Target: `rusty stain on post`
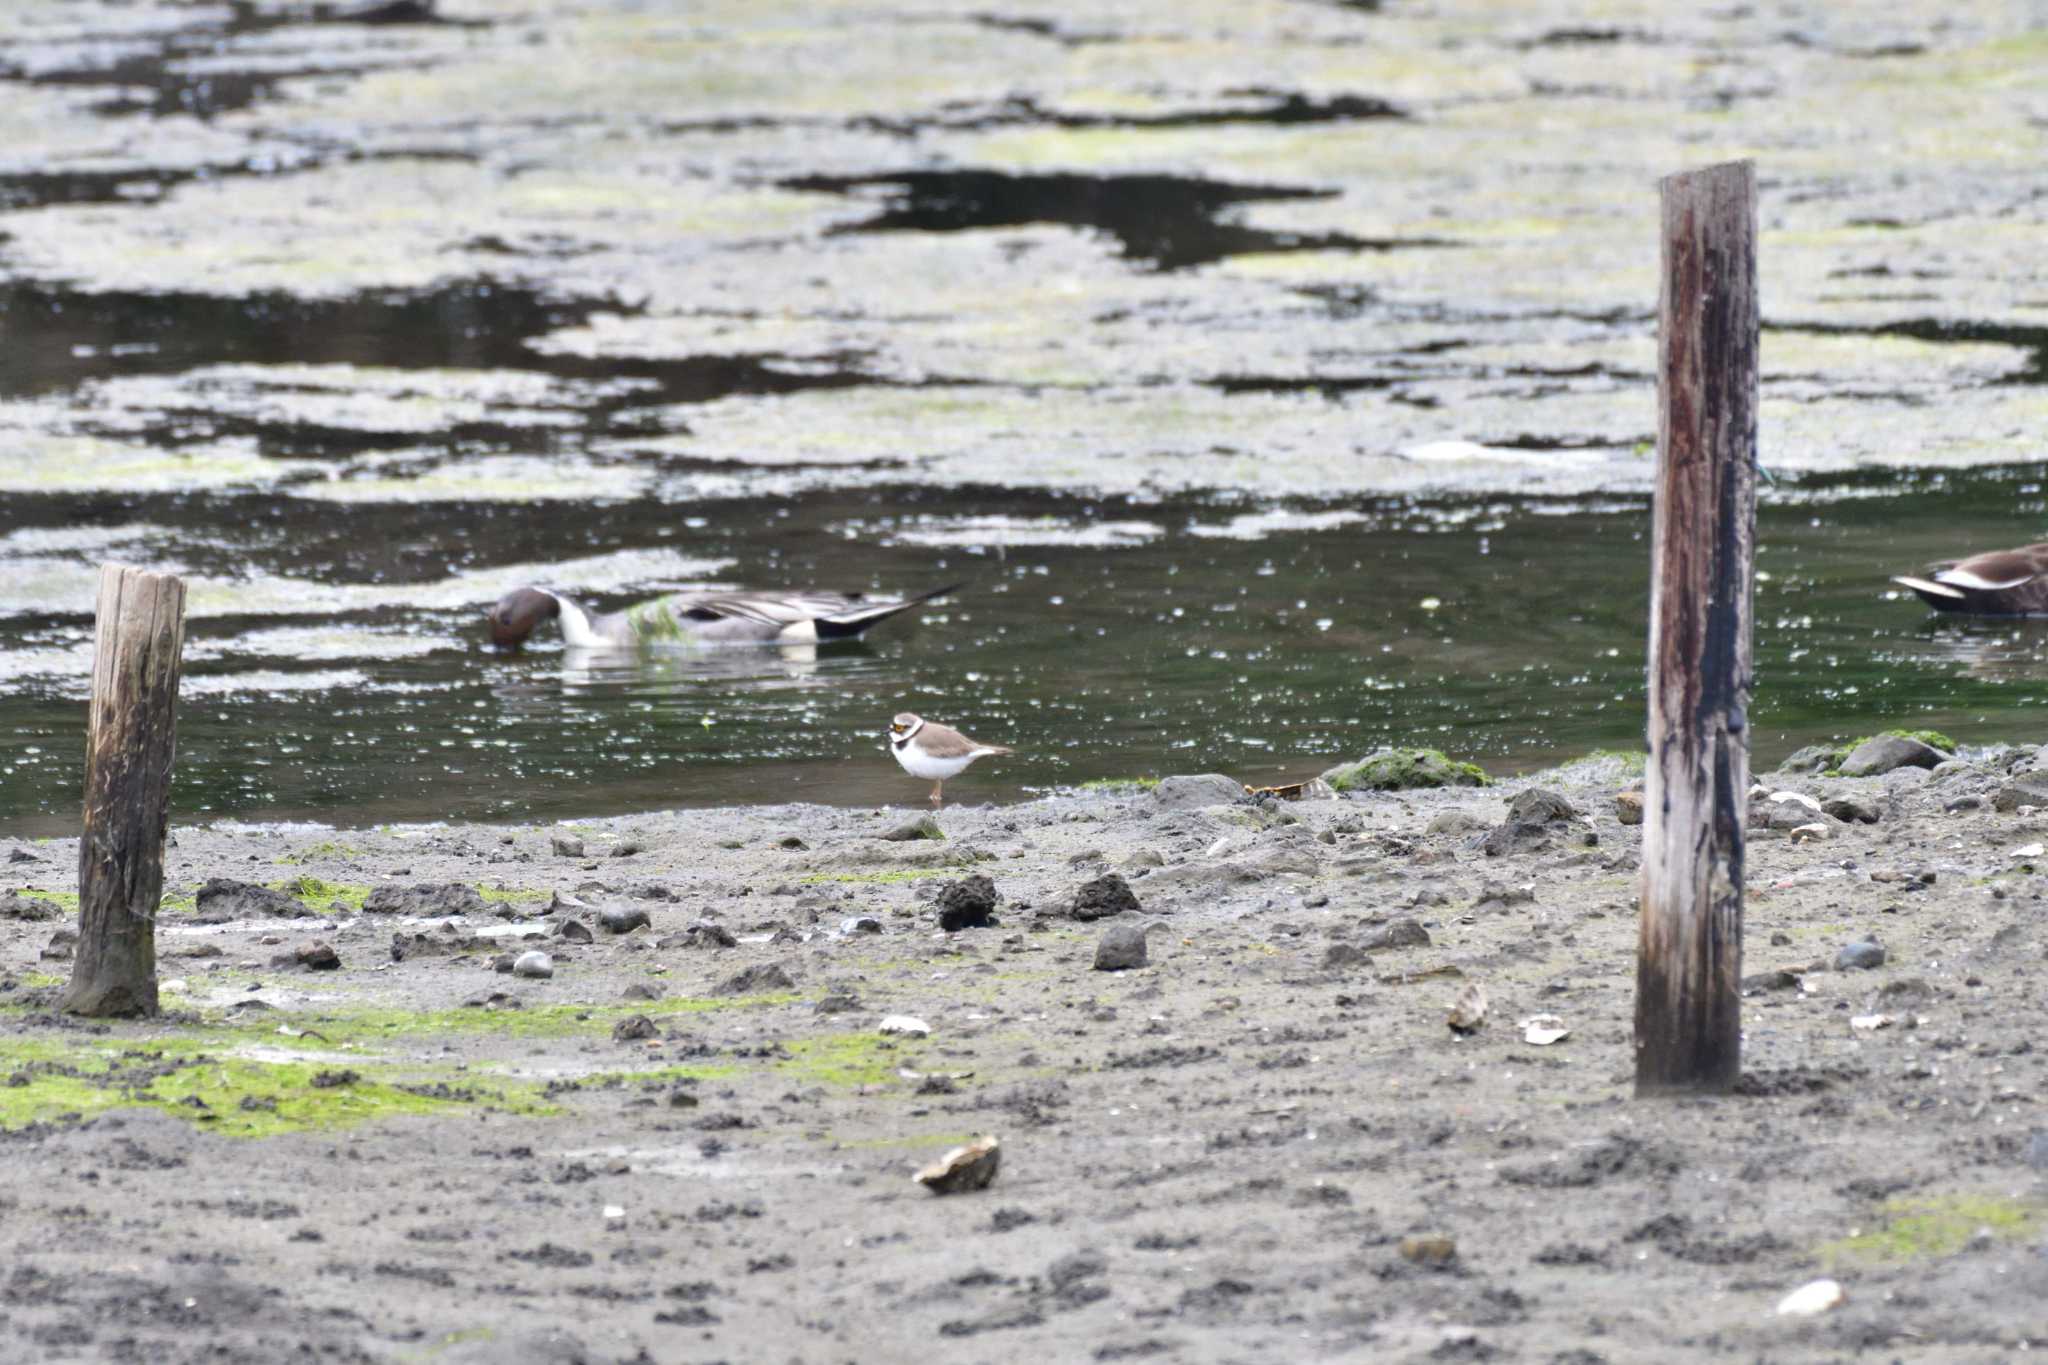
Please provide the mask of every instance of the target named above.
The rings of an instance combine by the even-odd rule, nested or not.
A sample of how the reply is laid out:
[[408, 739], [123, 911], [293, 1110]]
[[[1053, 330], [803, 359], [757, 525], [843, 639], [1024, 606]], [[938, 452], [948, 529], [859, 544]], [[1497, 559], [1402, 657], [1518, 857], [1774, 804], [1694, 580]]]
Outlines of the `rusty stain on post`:
[[1635, 1040], [1637, 1094], [1727, 1090], [1740, 1075], [1741, 930], [1751, 657], [1758, 362], [1754, 167], [1741, 161], [1688, 172], [1662, 182], [1663, 244], [1660, 299], [1659, 462], [1653, 517], [1648, 740]]
[[80, 931], [71, 979], [61, 1004], [64, 1011], [95, 1016], [157, 1013], [154, 926], [162, 891], [163, 859], [175, 749], [175, 705], [181, 670], [185, 585], [180, 578], [108, 564], [101, 569], [97, 605], [92, 691], [89, 709], [83, 823], [79, 860]]

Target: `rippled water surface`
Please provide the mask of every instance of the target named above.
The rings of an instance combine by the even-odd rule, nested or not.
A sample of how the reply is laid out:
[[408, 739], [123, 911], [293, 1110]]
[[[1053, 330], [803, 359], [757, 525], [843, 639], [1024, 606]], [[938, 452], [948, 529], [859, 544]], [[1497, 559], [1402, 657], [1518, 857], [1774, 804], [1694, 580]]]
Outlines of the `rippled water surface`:
[[[447, 512], [405, 527], [381, 583], [330, 582], [328, 597], [300, 611], [282, 588], [393, 511], [338, 516], [315, 546], [256, 514], [239, 544], [219, 543], [226, 510], [191, 501], [19, 501], [0, 537], [16, 579], [89, 586], [94, 557], [134, 547], [195, 567], [229, 560], [255, 572], [194, 599], [207, 609], [190, 620], [174, 805], [182, 818], [312, 819], [344, 825], [441, 818], [524, 820], [731, 801], [917, 802], [925, 791], [883, 752], [878, 731], [892, 712], [912, 708], [1021, 751], [953, 782], [954, 800], [1000, 799], [1088, 779], [1219, 769], [1256, 782], [1301, 776], [1384, 743], [1427, 743], [1503, 771], [1641, 741], [1648, 514], [1642, 502], [1365, 503], [1248, 518], [1212, 503], [1112, 506], [888, 489], [699, 507], [685, 520], [656, 504]], [[1901, 724], [1937, 726], [1968, 742], [2033, 738], [2048, 677], [2048, 626], [1939, 620], [1886, 590], [1883, 576], [1952, 549], [1951, 526], [1969, 524], [1975, 547], [2037, 534], [2039, 471], [2006, 470], [1935, 481], [1773, 489], [1761, 519], [1756, 734], [1764, 764], [1801, 743]], [[496, 548], [617, 578], [593, 600], [610, 607], [713, 564], [706, 581], [912, 589], [964, 579], [957, 596], [877, 628], [865, 643], [821, 649], [678, 651], [629, 656], [565, 652], [555, 638], [515, 656], [489, 650], [461, 583], [434, 572], [488, 532]], [[89, 619], [69, 612], [0, 617], [0, 820], [15, 833], [70, 828], [80, 795]], [[419, 583], [390, 581], [417, 536]]]

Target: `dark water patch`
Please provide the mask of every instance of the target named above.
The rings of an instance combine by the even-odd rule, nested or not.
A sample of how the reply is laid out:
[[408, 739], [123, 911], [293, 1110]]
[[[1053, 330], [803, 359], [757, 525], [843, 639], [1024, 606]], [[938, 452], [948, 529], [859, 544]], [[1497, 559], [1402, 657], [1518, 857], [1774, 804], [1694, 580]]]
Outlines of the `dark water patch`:
[[1049, 109], [1032, 96], [1012, 95], [996, 104], [909, 119], [861, 118], [852, 121], [854, 129], [904, 135], [926, 130], [979, 131], [1008, 126], [1044, 126], [1071, 129], [1118, 129], [1147, 130], [1244, 125], [1299, 125], [1410, 118], [1409, 113], [1387, 101], [1368, 96], [1344, 95], [1321, 98], [1261, 86], [1223, 92], [1226, 97], [1249, 101], [1240, 105], [1184, 109], [1145, 115], [1071, 112]]
[[1242, 254], [1315, 250], [1373, 251], [1455, 245], [1435, 239], [1368, 239], [1345, 234], [1303, 234], [1255, 228], [1217, 220], [1220, 213], [1240, 203], [1330, 198], [1334, 191], [1298, 187], [1234, 184], [1192, 177], [1157, 175], [1012, 174], [977, 170], [945, 171], [911, 170], [859, 176], [812, 175], [782, 181], [783, 189], [843, 194], [880, 187], [890, 192], [884, 209], [868, 220], [835, 228], [834, 232], [913, 231], [940, 232], [1050, 224], [1100, 231], [1118, 240], [1124, 257], [1146, 261], [1163, 270], [1185, 269]]
[[260, 7], [248, 0], [234, 0], [228, 7], [195, 6], [196, 23], [159, 32], [154, 47], [136, 51], [130, 41], [121, 43], [122, 55], [110, 62], [30, 71], [0, 64], [0, 79], [52, 87], [111, 90], [112, 94], [90, 107], [101, 116], [192, 117], [203, 122], [277, 101], [285, 83], [311, 78], [339, 82], [390, 69], [425, 69], [432, 64], [422, 61], [382, 61], [360, 65], [313, 63], [291, 68], [266, 64], [273, 54], [268, 47], [250, 53], [263, 60], [250, 69], [238, 70], [220, 63], [240, 39], [263, 38], [297, 27], [348, 25], [388, 27], [401, 25], [487, 27], [486, 21], [439, 17], [433, 5], [422, 0], [384, 0], [380, 3], [319, 5], [306, 9]]
[[[9, 343], [0, 354], [0, 395], [29, 395], [71, 388], [91, 380], [131, 374], [173, 374], [220, 363], [347, 365], [383, 369], [518, 371], [612, 386], [587, 404], [588, 427], [606, 431], [615, 415], [652, 404], [704, 402], [737, 394], [778, 394], [885, 382], [860, 368], [858, 355], [797, 359], [770, 354], [710, 355], [666, 359], [582, 357], [539, 353], [527, 341], [558, 329], [583, 325], [599, 313], [632, 314], [640, 311], [613, 298], [564, 299], [486, 279], [467, 279], [419, 291], [375, 291], [339, 298], [306, 298], [278, 292], [236, 296], [183, 293], [83, 292], [41, 281], [0, 282], [0, 331]], [[376, 433], [167, 412], [164, 435], [172, 442], [188, 417], [232, 435], [236, 428], [259, 435], [271, 453], [340, 454], [387, 447]], [[445, 434], [442, 441], [506, 442], [512, 448], [553, 448], [553, 439], [483, 422]], [[618, 380], [646, 380], [639, 389], [617, 387]]]
[[[0, 211], [99, 203], [144, 205], [156, 203], [178, 187], [192, 182], [290, 174], [331, 164], [331, 160], [298, 148], [272, 147], [236, 162], [175, 169], [141, 166], [116, 170], [27, 172], [0, 174]], [[453, 160], [472, 163], [476, 158], [467, 152], [411, 150], [368, 154], [348, 153], [332, 159], [340, 162]]]
[[1935, 343], [1998, 343], [2026, 350], [2027, 358], [2019, 369], [1988, 382], [1991, 387], [2048, 383], [2048, 326], [1933, 318], [1916, 318], [1871, 325], [1834, 324], [1811, 322], [1774, 323], [1765, 328], [1766, 334], [1773, 332], [1827, 336], [1896, 337]]
[[1256, 393], [1315, 393], [1327, 399], [1335, 399], [1352, 393], [1385, 391], [1403, 383], [1413, 382], [1415, 377], [1380, 375], [1350, 376], [1321, 375], [1308, 377], [1239, 375], [1217, 377], [1204, 381], [1205, 385], [1227, 394]]

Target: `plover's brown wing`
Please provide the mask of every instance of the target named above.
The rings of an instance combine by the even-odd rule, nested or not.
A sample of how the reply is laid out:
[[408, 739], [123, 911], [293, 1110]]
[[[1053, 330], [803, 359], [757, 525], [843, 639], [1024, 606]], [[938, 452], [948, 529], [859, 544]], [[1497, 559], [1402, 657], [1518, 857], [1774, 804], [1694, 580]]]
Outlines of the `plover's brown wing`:
[[932, 758], [943, 759], [967, 757], [982, 747], [952, 728], [927, 720], [917, 732], [913, 742]]

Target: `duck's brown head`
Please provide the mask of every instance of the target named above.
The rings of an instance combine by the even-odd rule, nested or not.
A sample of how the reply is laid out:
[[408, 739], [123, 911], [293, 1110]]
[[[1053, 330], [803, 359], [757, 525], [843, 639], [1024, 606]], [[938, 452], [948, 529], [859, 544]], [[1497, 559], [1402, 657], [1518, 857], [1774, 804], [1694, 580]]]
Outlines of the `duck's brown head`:
[[541, 621], [558, 618], [561, 609], [559, 601], [552, 593], [526, 586], [503, 596], [487, 615], [493, 643], [501, 648], [517, 650]]

